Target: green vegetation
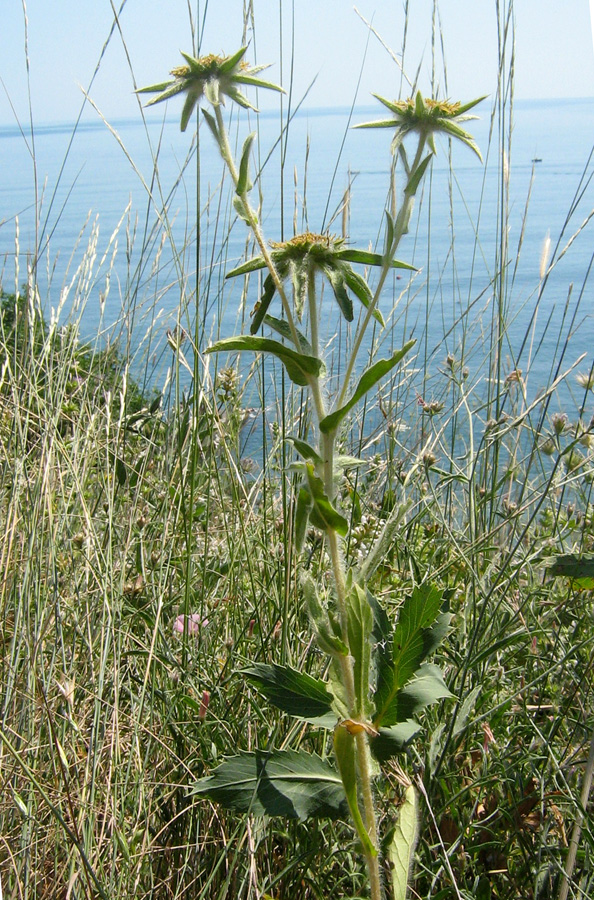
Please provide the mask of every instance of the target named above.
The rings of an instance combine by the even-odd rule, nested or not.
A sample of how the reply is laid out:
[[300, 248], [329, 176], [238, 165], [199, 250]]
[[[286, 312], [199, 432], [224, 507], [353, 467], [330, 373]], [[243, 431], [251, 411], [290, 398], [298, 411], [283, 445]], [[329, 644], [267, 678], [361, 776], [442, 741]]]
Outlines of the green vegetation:
[[[594, 758], [592, 589], [594, 545], [592, 375], [563, 362], [568, 346], [560, 340], [549, 386], [532, 400], [525, 388], [530, 373], [511, 359], [508, 223], [504, 201], [497, 222], [497, 269], [492, 282], [492, 324], [481, 349], [487, 389], [464, 339], [436, 365], [412, 340], [379, 351], [398, 303], [412, 303], [412, 291], [398, 287], [394, 271], [417, 277], [403, 259], [416, 202], [430, 203], [430, 175], [436, 135], [479, 149], [462, 125], [473, 106], [425, 99], [416, 89], [408, 102], [379, 99], [393, 117], [364, 125], [391, 129], [393, 161], [380, 250], [357, 250], [343, 236], [305, 231], [286, 240], [264, 235], [252, 182], [257, 134], [242, 136], [236, 164], [222, 99], [252, 107], [238, 86], [276, 88], [256, 76], [262, 67], [242, 67], [244, 49], [229, 57], [189, 57], [169, 81], [151, 86], [156, 102], [184, 92], [181, 127], [185, 132], [200, 101], [209, 104], [199, 115], [231, 178], [230, 192], [210, 199], [222, 233], [238, 216], [252, 233], [245, 261], [225, 267], [226, 289], [243, 295], [264, 271], [250, 325], [206, 346], [202, 305], [221, 289], [201, 266], [195, 293], [166, 339], [171, 362], [163, 389], [142, 390], [138, 364], [125, 341], [82, 344], [79, 317], [62, 327], [44, 312], [34, 270], [19, 293], [2, 292], [0, 311], [0, 498], [3, 532], [0, 596], [0, 876], [5, 897], [232, 898], [432, 898], [558, 898], [590, 896], [594, 890], [594, 831], [587, 813]], [[322, 332], [331, 307], [349, 336], [338, 376]], [[510, 50], [503, 49], [496, 113], [503, 147], [511, 102], [505, 89]], [[553, 404], [566, 382], [580, 389], [579, 399], [560, 413]], [[256, 396], [258, 429], [247, 454], [245, 436]], [[271, 372], [275, 395], [272, 421], [263, 394]], [[539, 300], [556, 257], [534, 287]], [[180, 284], [187, 284], [183, 253], [177, 252]], [[501, 197], [509, 174], [500, 166]]]

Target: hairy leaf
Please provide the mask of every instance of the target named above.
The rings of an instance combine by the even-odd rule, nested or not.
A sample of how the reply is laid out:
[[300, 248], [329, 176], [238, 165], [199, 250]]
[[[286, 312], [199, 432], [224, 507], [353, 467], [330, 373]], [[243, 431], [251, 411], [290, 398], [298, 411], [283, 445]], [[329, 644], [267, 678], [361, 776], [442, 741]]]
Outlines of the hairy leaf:
[[312, 464], [306, 462], [307, 481], [313, 504], [310, 514], [310, 520], [313, 525], [323, 531], [333, 530], [345, 537], [348, 532], [348, 521], [334, 507], [325, 492], [322, 480], [316, 475]]
[[323, 461], [322, 459], [314, 448], [306, 442], [300, 439], [292, 437], [288, 437], [287, 440], [291, 442], [303, 459], [308, 460], [318, 465], [322, 465]]
[[276, 286], [272, 277], [269, 273], [264, 280], [263, 285], [263, 292], [255, 311], [250, 328], [250, 333], [253, 335], [258, 331], [264, 319], [276, 292]]
[[356, 746], [354, 737], [341, 725], [337, 725], [334, 731], [334, 751], [350, 811], [359, 837], [367, 853], [377, 857], [377, 850], [374, 846], [365, 827], [359, 808], [357, 794]]
[[248, 350], [258, 352], [268, 352], [278, 357], [283, 363], [291, 380], [301, 386], [306, 386], [308, 382], [308, 376], [318, 377], [322, 366], [322, 361], [314, 357], [301, 354], [276, 341], [256, 336], [241, 335], [220, 340], [207, 349], [206, 353], [237, 351]]
[[347, 597], [347, 623], [350, 653], [354, 661], [354, 670], [355, 692], [358, 716], [362, 718], [366, 717], [368, 712], [370, 687], [369, 681], [371, 652], [371, 638], [373, 627], [373, 615], [371, 607], [364, 590], [357, 585], [353, 585]]
[[[264, 315], [264, 324], [269, 326], [284, 338], [294, 343], [293, 333], [287, 321], [283, 319], [279, 319], [269, 315]], [[306, 355], [312, 355], [312, 349], [310, 344], [306, 337], [297, 329], [298, 348], [300, 352]], [[320, 374], [324, 374], [326, 366], [322, 365]]]
[[[339, 251], [335, 254], [337, 258], [351, 262], [359, 263], [364, 265], [381, 266], [384, 264], [384, 257], [380, 254], [370, 252], [352, 248]], [[417, 271], [415, 267], [407, 263], [394, 259], [388, 264], [393, 268], [403, 268], [408, 270]]]
[[236, 189], [237, 193], [241, 195], [251, 190], [253, 186], [249, 176], [249, 159], [252, 146], [257, 134], [253, 132], [246, 138], [243, 146], [239, 169], [238, 178]]
[[399, 819], [391, 834], [387, 849], [387, 855], [390, 865], [392, 880], [392, 894], [393, 900], [406, 900], [407, 894], [408, 882], [412, 866], [414, 852], [418, 838], [418, 808], [416, 792], [414, 786], [409, 785], [406, 790], [404, 801], [399, 810]]
[[211, 775], [197, 781], [192, 789], [192, 793], [218, 802], [225, 807], [240, 812], [258, 815], [281, 816], [303, 820], [312, 817], [346, 818], [348, 808], [340, 775], [332, 766], [318, 756], [299, 750], [244, 752], [228, 759], [218, 766]]
[[332, 712], [333, 695], [327, 690], [326, 683], [307, 674], [286, 666], [258, 663], [242, 671], [258, 688], [271, 703], [290, 715], [323, 727], [334, 727], [338, 716]]
[[397, 365], [415, 344], [416, 340], [411, 340], [389, 358], [380, 360], [365, 370], [359, 381], [354, 393], [344, 406], [322, 419], [319, 426], [322, 433], [329, 433], [335, 430], [353, 406], [392, 369]]

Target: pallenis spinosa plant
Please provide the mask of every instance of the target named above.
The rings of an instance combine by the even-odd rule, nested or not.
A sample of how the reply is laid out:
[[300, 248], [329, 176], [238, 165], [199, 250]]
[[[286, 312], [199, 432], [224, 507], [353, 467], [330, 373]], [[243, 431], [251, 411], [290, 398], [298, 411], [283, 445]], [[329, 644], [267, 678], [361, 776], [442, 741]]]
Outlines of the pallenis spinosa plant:
[[[398, 754], [419, 729], [415, 716], [426, 706], [450, 695], [440, 670], [427, 660], [447, 633], [449, 622], [442, 591], [427, 579], [402, 600], [395, 626], [367, 585], [393, 539], [399, 520], [398, 509], [389, 515], [362, 565], [348, 568], [342, 548], [350, 527], [340, 508], [340, 484], [344, 461], [337, 451], [337, 438], [347, 425], [349, 413], [367, 393], [398, 366], [415, 345], [411, 340], [387, 358], [374, 361], [356, 378], [362, 342], [373, 319], [383, 327], [380, 299], [386, 279], [392, 268], [413, 269], [394, 257], [407, 230], [415, 198], [435, 152], [435, 133], [458, 139], [481, 157], [471, 137], [461, 126], [478, 99], [465, 105], [423, 98], [420, 92], [407, 101], [378, 100], [389, 110], [391, 118], [358, 126], [390, 128], [393, 132], [392, 151], [404, 171], [404, 186], [397, 211], [386, 212], [383, 254], [357, 250], [330, 234], [303, 233], [283, 242], [266, 242], [251, 199], [250, 160], [255, 134], [247, 135], [238, 164], [233, 156], [223, 115], [225, 96], [245, 108], [253, 108], [240, 89], [245, 85], [283, 90], [257, 77], [262, 68], [244, 64], [245, 47], [229, 57], [208, 56], [197, 59], [185, 54], [186, 65], [172, 70], [173, 80], [141, 89], [156, 94], [151, 105], [180, 93], [186, 94], [180, 127], [185, 130], [195, 106], [204, 98], [212, 110], [201, 110], [234, 183], [234, 209], [252, 231], [260, 253], [226, 274], [231, 278], [264, 269], [263, 291], [252, 317], [250, 333], [224, 339], [207, 348], [208, 353], [247, 351], [273, 354], [282, 362], [290, 379], [309, 393], [313, 424], [310, 439], [292, 438], [302, 479], [296, 500], [295, 532], [298, 549], [302, 548], [308, 526], [323, 532], [329, 578], [316, 582], [304, 566], [297, 601], [306, 605], [316, 643], [328, 661], [324, 680], [281, 664], [255, 664], [242, 672], [271, 703], [288, 714], [332, 731], [334, 763], [303, 750], [255, 751], [232, 756], [195, 784], [193, 792], [240, 812], [306, 818], [316, 816], [351, 817], [366, 863], [372, 900], [384, 898], [383, 859], [391, 861], [391, 897], [404, 898], [417, 827], [415, 788], [409, 782], [397, 827], [380, 838], [375, 784], [383, 763]], [[354, 322], [354, 302], [363, 305], [341, 382], [330, 399], [324, 387], [325, 367], [320, 348], [320, 289], [325, 279], [345, 321]], [[375, 289], [352, 265], [379, 270]], [[273, 301], [278, 297], [281, 315], [273, 314]], [[260, 336], [262, 326], [276, 337]]]

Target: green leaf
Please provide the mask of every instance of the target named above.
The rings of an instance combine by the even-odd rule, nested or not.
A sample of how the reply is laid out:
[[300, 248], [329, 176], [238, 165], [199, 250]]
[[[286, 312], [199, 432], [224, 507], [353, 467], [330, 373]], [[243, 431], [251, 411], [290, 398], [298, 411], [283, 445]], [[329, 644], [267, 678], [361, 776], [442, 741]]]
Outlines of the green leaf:
[[331, 286], [339, 307], [343, 315], [347, 322], [353, 321], [354, 315], [352, 301], [346, 290], [345, 278], [341, 269], [337, 269], [330, 265], [320, 264], [320, 268], [326, 276]]
[[387, 726], [395, 724], [401, 719], [408, 718], [405, 705], [401, 711], [397, 695], [418, 672], [421, 665], [428, 655], [433, 652], [446, 633], [450, 619], [447, 613], [439, 614], [443, 601], [443, 592], [428, 583], [414, 589], [401, 608], [398, 620], [391, 642], [391, 661], [384, 657], [382, 666], [379, 672], [376, 692], [374, 697], [376, 709], [374, 723], [377, 728], [381, 724]]
[[367, 854], [377, 857], [377, 851], [370, 838], [363, 822], [359, 808], [357, 794], [356, 746], [354, 736], [349, 733], [345, 727], [338, 725], [334, 731], [334, 752], [350, 811], [359, 837]]
[[235, 53], [225, 59], [220, 66], [220, 72], [224, 74], [231, 73], [241, 60], [247, 51], [247, 46], [243, 46]]
[[386, 224], [386, 228], [384, 240], [384, 258], [391, 252], [394, 240], [395, 228], [395, 221], [391, 214], [385, 209]]
[[370, 748], [373, 755], [381, 764], [392, 758], [399, 755], [416, 735], [421, 731], [421, 727], [415, 720], [406, 720], [390, 727], [380, 727], [378, 736], [373, 738], [370, 742]]
[[421, 161], [411, 176], [406, 186], [404, 193], [409, 196], [414, 196], [424, 175], [427, 168], [433, 157], [433, 153], [431, 153]]
[[414, 853], [418, 837], [418, 828], [419, 818], [417, 796], [414, 786], [409, 785], [406, 790], [404, 801], [399, 810], [399, 819], [390, 836], [386, 854], [390, 864], [392, 883], [392, 900], [406, 900], [407, 896], [408, 882], [413, 862]]
[[348, 808], [340, 775], [331, 765], [317, 756], [301, 751], [257, 751], [250, 753], [244, 752], [228, 759], [218, 766], [211, 775], [197, 781], [192, 789], [192, 794], [208, 798], [238, 812], [258, 815], [281, 816], [303, 820], [312, 817], [346, 818]]
[[594, 557], [590, 556], [580, 556], [573, 554], [567, 554], [556, 557], [553, 563], [549, 568], [549, 572], [554, 576], [564, 576], [575, 579], [588, 578], [594, 578]]
[[216, 121], [212, 114], [207, 110], [203, 108], [202, 113], [214, 137], [216, 142], [220, 150], [221, 142], [221, 138], [218, 129]]
[[271, 274], [268, 274], [264, 280], [263, 287], [263, 292], [258, 305], [254, 314], [250, 328], [250, 333], [255, 334], [259, 329], [265, 317], [276, 291], [276, 286]]
[[249, 213], [248, 208], [241, 197], [237, 193], [233, 197], [233, 206], [239, 218], [246, 222], [247, 224], [251, 224], [251, 218]]
[[292, 437], [288, 437], [287, 440], [293, 444], [295, 448], [302, 457], [303, 459], [312, 461], [316, 465], [323, 465], [323, 459], [317, 452], [317, 451], [306, 442], [300, 439]]
[[325, 652], [334, 657], [349, 655], [349, 649], [342, 639], [333, 628], [328, 614], [322, 605], [318, 597], [314, 582], [310, 577], [303, 577], [302, 586], [303, 592], [311, 622], [316, 635], [319, 647]]
[[[335, 252], [334, 256], [340, 259], [365, 265], [380, 266], [384, 265], [385, 259], [383, 255], [352, 248]], [[417, 271], [416, 267], [404, 262], [395, 259], [390, 261], [390, 267], [395, 268], [401, 268], [413, 271]]]
[[310, 521], [316, 527], [324, 531], [334, 530], [343, 537], [348, 533], [348, 521], [334, 507], [325, 493], [323, 481], [315, 474], [313, 464], [306, 463], [307, 485], [312, 498], [313, 504], [310, 514]]
[[355, 392], [343, 407], [334, 411], [320, 421], [319, 426], [322, 433], [332, 433], [348, 413], [365, 394], [383, 377], [398, 364], [415, 344], [416, 340], [411, 340], [387, 359], [381, 359], [365, 370], [359, 381]]
[[258, 688], [273, 705], [290, 715], [320, 726], [334, 728], [338, 716], [332, 712], [333, 697], [322, 680], [316, 679], [308, 674], [285, 666], [258, 663], [242, 671]]
[[266, 262], [262, 256], [258, 256], [247, 261], [226, 274], [224, 278], [229, 278], [250, 273], [254, 271], [262, 269], [266, 267]]
[[117, 456], [115, 458], [115, 471], [117, 480], [120, 486], [125, 485], [127, 478], [127, 469], [125, 464], [121, 457]]
[[365, 591], [355, 584], [347, 594], [347, 622], [349, 649], [354, 662], [354, 681], [357, 717], [363, 720], [367, 717], [369, 710], [371, 643], [371, 637], [373, 629], [373, 613]]
[[427, 706], [438, 701], [452, 696], [443, 679], [443, 674], [437, 666], [430, 664], [423, 664], [417, 671], [415, 677], [406, 684], [396, 695], [393, 701], [387, 709], [383, 718], [387, 725], [406, 721], [421, 711]]
[[310, 376], [318, 377], [322, 368], [322, 361], [314, 357], [303, 355], [280, 343], [273, 340], [256, 336], [241, 335], [220, 340], [207, 349], [206, 353], [237, 351], [250, 350], [248, 351], [270, 353], [278, 357], [283, 363], [291, 380], [301, 386], [307, 386]]
[[[264, 316], [264, 323], [274, 330], [284, 338], [294, 343], [293, 334], [287, 321], [283, 319], [279, 319], [269, 315]], [[312, 355], [312, 350], [311, 345], [305, 336], [297, 329], [297, 338], [299, 343], [298, 348], [300, 352], [308, 355]], [[322, 366], [321, 374], [325, 373], [325, 366]]]
[[[347, 286], [357, 297], [365, 308], [368, 309], [373, 300], [373, 296], [369, 287], [364, 278], [345, 264], [343, 268], [344, 279]], [[372, 315], [383, 328], [385, 324], [382, 314], [376, 306], [373, 311]]]
[[242, 152], [239, 169], [238, 180], [236, 188], [237, 194], [242, 195], [248, 192], [252, 189], [253, 185], [249, 177], [249, 160], [252, 146], [256, 136], [256, 132], [252, 132], [245, 140]]
[[255, 86], [260, 88], [271, 89], [281, 93], [287, 93], [282, 87], [271, 82], [265, 81], [264, 80], [247, 75], [236, 74], [232, 79], [236, 82]]

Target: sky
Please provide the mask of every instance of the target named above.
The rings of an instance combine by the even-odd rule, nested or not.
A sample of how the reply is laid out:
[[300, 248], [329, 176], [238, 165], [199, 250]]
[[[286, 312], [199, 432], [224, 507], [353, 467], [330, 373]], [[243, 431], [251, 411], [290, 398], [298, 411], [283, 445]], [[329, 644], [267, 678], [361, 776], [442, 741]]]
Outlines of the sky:
[[[230, 54], [244, 41], [244, 8], [252, 9], [255, 27], [248, 29], [249, 50], [245, 57], [252, 63], [273, 63], [266, 77], [293, 88], [294, 103], [308, 94], [303, 104], [310, 107], [349, 106], [355, 97], [358, 105], [372, 104], [371, 92], [392, 98], [407, 94], [406, 85], [401, 89], [400, 69], [365, 20], [399, 60], [412, 81], [419, 70], [419, 85], [428, 94], [434, 80], [440, 96], [462, 101], [493, 92], [497, 81], [497, 0], [437, 0], [438, 22], [435, 54], [432, 50], [432, 16], [435, 0], [408, 0], [411, 12], [404, 55], [402, 59], [405, 0], [354, 0], [324, 0], [50, 0], [2, 0], [2, 29], [0, 33], [0, 126], [29, 122], [28, 89], [34, 123], [72, 122], [79, 113], [86, 89], [98, 109], [110, 122], [139, 114], [134, 88], [168, 79], [169, 70], [183, 61], [178, 51], [192, 52], [192, 17], [202, 33], [201, 53]], [[521, 99], [594, 96], [594, 54], [589, 0], [515, 0], [515, 97]], [[269, 93], [258, 102], [264, 107], [279, 100]], [[97, 112], [87, 105], [83, 118], [97, 118]], [[116, 9], [119, 13], [118, 26], [109, 39]], [[179, 97], [170, 104], [178, 116]], [[507, 8], [511, 0], [499, 0], [499, 6]], [[150, 114], [162, 115], [160, 106]]]

